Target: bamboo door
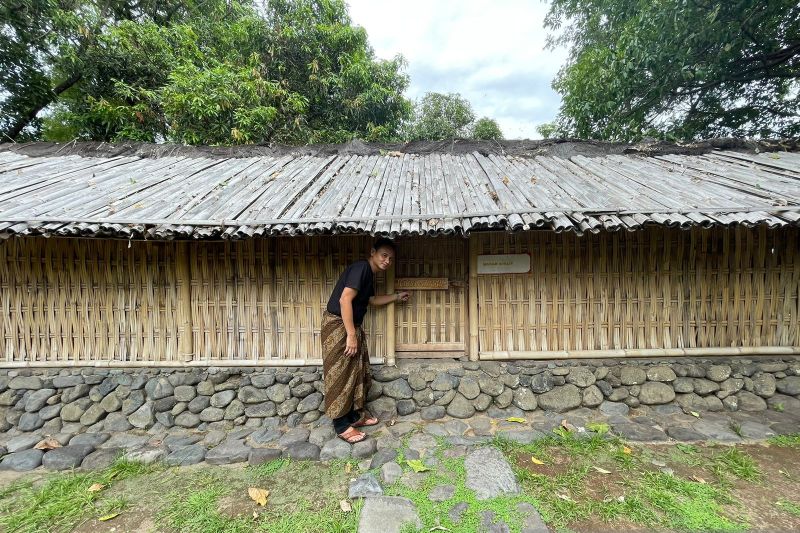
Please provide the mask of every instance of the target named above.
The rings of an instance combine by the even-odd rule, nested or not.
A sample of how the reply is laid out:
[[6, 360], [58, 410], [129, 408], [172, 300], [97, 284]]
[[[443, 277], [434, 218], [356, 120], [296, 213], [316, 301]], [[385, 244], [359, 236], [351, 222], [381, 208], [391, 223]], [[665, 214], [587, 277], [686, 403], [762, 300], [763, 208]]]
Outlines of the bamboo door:
[[395, 305], [396, 341], [395, 350], [398, 357], [458, 357], [465, 353], [467, 305], [466, 298], [466, 240], [455, 237], [438, 237], [430, 239], [414, 239], [399, 242], [395, 270], [395, 279], [399, 282], [403, 280], [412, 285], [423, 286], [437, 286], [438, 288], [419, 288], [403, 289], [398, 285], [397, 290], [409, 290], [411, 296], [408, 303]]

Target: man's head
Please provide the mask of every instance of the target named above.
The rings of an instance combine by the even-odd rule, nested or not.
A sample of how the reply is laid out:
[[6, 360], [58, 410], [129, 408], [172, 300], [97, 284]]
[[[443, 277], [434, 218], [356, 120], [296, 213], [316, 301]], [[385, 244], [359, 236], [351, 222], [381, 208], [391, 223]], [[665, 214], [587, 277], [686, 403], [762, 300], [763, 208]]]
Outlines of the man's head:
[[370, 262], [378, 269], [384, 271], [388, 269], [394, 260], [396, 252], [396, 246], [393, 241], [387, 238], [379, 238], [374, 243], [370, 252]]

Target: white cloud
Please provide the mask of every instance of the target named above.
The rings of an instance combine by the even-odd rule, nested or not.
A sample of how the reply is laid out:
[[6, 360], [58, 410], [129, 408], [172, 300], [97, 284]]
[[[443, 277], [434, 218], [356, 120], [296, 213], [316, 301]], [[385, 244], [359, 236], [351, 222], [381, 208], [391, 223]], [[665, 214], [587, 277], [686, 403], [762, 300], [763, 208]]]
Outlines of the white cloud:
[[497, 120], [507, 138], [537, 138], [536, 126], [555, 118], [561, 99], [550, 87], [551, 81], [566, 58], [566, 49], [545, 50], [546, 36], [543, 21], [549, 7], [546, 3], [535, 0], [497, 0], [493, 2], [478, 0], [409, 0], [402, 2], [382, 0], [348, 0], [353, 21], [367, 30], [370, 42], [379, 58], [391, 58], [400, 53], [408, 60], [411, 83], [408, 93], [409, 98], [418, 98], [426, 92], [458, 92], [470, 100], [478, 116], [488, 116]]

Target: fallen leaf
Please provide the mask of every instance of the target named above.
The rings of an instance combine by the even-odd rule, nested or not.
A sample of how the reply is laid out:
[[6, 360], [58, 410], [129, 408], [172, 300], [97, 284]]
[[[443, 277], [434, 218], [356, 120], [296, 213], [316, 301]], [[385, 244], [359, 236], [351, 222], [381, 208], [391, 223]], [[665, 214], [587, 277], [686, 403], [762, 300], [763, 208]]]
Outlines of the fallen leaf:
[[565, 429], [566, 431], [570, 432], [574, 432], [576, 429], [576, 427], [570, 423], [565, 419], [564, 418], [561, 422], [561, 427]]
[[626, 446], [623, 446], [622, 451], [624, 454], [628, 454], [628, 455], [632, 454], [632, 449]]
[[99, 517], [98, 520], [101, 521], [107, 521], [112, 519], [120, 515], [120, 512], [115, 512]]
[[589, 430], [601, 435], [607, 434], [610, 428], [607, 423], [592, 422], [586, 425]]
[[625, 501], [625, 497], [624, 495], [620, 495], [617, 499], [618, 502], [623, 503]]
[[442, 526], [435, 526], [429, 529], [431, 530], [428, 531], [452, 531]]
[[562, 500], [571, 502], [573, 501], [569, 496], [557, 493], [556, 496]]
[[611, 474], [611, 472], [607, 470], [597, 466], [592, 466], [593, 469], [599, 473], [604, 474]]
[[350, 502], [346, 500], [341, 500], [340, 503], [340, 507], [342, 511], [346, 513], [352, 511], [352, 508]]
[[252, 515], [253, 519], [257, 519], [259, 517], [259, 513], [256, 511], [254, 511]]
[[700, 413], [695, 411], [690, 411], [690, 414], [695, 417], [698, 418], [700, 417]]
[[105, 485], [100, 483], [94, 483], [86, 490], [89, 492], [98, 492], [105, 488]]
[[250, 487], [248, 490], [248, 494], [252, 500], [256, 502], [259, 506], [265, 506], [267, 501], [267, 497], [269, 496], [270, 492], [264, 489], [254, 487]]
[[692, 480], [702, 484], [706, 484], [707, 482], [702, 478], [694, 475], [689, 478]]
[[345, 464], [345, 473], [351, 473], [352, 469], [352, 464], [348, 462], [348, 463]]
[[416, 459], [414, 460], [406, 460], [407, 464], [411, 467], [414, 472], [422, 472], [430, 470], [420, 459]]
[[545, 463], [537, 458], [533, 456], [531, 456], [531, 461], [533, 464], [540, 465], [544, 465]]
[[519, 417], [508, 417], [506, 420], [509, 422], [522, 423], [526, 423], [526, 419]]
[[393, 157], [403, 157], [403, 152], [397, 151], [389, 151], [387, 154], [388, 156]]
[[51, 437], [47, 437], [37, 443], [34, 447], [35, 449], [44, 451], [62, 447], [62, 445], [55, 439]]

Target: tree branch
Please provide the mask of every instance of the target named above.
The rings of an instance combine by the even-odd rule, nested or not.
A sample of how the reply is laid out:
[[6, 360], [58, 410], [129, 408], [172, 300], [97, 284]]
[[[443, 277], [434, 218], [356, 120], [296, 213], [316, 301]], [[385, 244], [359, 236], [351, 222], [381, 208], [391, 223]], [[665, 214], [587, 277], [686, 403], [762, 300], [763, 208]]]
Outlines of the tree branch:
[[60, 83], [42, 98], [24, 114], [18, 118], [16, 122], [4, 133], [4, 137], [16, 140], [24, 128], [28, 126], [36, 117], [40, 111], [57, 99], [59, 95], [77, 83], [82, 77], [82, 73], [76, 73]]

